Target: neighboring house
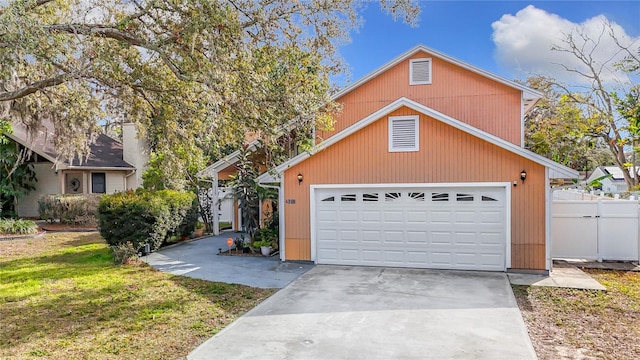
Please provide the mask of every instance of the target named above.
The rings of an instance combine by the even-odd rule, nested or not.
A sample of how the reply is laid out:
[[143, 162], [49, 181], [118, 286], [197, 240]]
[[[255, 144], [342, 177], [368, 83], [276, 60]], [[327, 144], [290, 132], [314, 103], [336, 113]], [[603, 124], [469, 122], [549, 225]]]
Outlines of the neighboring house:
[[586, 180], [587, 185], [596, 179], [606, 175], [611, 175], [611, 177], [605, 178], [600, 180], [601, 186], [596, 188], [597, 190], [601, 190], [606, 193], [618, 194], [628, 191], [628, 186], [624, 178], [622, 170], [617, 166], [598, 166], [593, 172]]
[[[259, 177], [259, 183], [279, 187], [280, 237], [280, 255], [282, 260], [309, 260], [319, 264], [356, 265], [497, 271], [518, 270], [544, 273], [551, 269], [551, 209], [550, 178], [578, 178], [576, 171], [524, 149], [524, 116], [543, 95], [533, 90], [423, 46], [417, 46], [339, 92], [332, 98], [344, 106], [331, 132], [317, 132], [321, 140], [312, 151], [300, 154]], [[209, 169], [215, 184], [233, 172], [237, 156], [233, 154]]]
[[51, 124], [44, 124], [35, 136], [30, 136], [24, 125], [19, 122], [13, 122], [13, 133], [9, 135], [11, 139], [23, 146], [32, 150], [32, 155], [29, 161], [33, 164], [37, 179], [36, 189], [20, 200], [17, 209], [18, 215], [22, 217], [38, 217], [38, 199], [43, 195], [54, 194], [111, 193], [139, 188], [142, 184], [142, 173], [148, 161], [148, 152], [144, 141], [137, 138], [135, 124], [123, 124], [123, 139], [122, 143], [103, 134], [99, 135], [95, 143], [90, 146], [90, 155], [81, 162], [77, 158], [70, 162], [58, 157], [53, 145], [53, 129]]

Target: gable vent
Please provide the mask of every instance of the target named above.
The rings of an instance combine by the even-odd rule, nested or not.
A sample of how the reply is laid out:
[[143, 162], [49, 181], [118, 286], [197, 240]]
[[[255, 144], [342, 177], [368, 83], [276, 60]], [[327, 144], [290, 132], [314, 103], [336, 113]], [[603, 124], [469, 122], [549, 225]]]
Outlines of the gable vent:
[[398, 116], [389, 118], [389, 152], [403, 152], [418, 151], [419, 149], [418, 145], [419, 139], [418, 116]]
[[410, 85], [431, 84], [431, 59], [427, 58], [422, 59], [414, 59], [410, 60]]

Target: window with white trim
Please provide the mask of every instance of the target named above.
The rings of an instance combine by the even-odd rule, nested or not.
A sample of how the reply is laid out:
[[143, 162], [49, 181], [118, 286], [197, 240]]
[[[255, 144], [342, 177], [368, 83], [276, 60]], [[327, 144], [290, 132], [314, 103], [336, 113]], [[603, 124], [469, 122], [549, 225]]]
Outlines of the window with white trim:
[[432, 83], [432, 62], [430, 58], [422, 58], [418, 59], [410, 59], [410, 85], [423, 85]]
[[106, 174], [104, 173], [91, 173], [91, 185], [92, 193], [102, 193], [102, 194], [106, 193]]
[[410, 116], [399, 116], [389, 117], [389, 152], [411, 152], [419, 150], [419, 116], [415, 115]]

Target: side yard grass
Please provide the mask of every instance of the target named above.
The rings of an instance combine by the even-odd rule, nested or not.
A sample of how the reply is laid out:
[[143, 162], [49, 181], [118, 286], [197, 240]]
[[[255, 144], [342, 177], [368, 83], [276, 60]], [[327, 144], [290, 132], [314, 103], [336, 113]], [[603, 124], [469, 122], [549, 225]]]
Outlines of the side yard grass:
[[271, 294], [274, 290], [252, 288], [247, 286], [216, 283], [161, 273], [144, 264], [120, 266], [114, 265], [109, 249], [97, 233], [56, 233], [37, 239], [4, 241], [0, 242], [0, 359], [124, 359], [183, 359], [191, 350]]
[[607, 292], [541, 287], [513, 286], [515, 295], [539, 359], [640, 359], [640, 273], [630, 272], [583, 269], [607, 288]]

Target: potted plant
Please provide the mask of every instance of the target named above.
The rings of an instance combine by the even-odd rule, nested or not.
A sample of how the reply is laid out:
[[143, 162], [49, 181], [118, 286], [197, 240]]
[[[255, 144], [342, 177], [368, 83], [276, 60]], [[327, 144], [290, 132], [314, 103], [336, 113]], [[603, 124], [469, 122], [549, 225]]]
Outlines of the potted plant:
[[272, 248], [270, 241], [264, 240], [253, 241], [253, 245], [256, 249], [257, 248], [259, 247], [262, 255], [264, 256], [268, 256], [271, 254]]
[[193, 235], [195, 238], [202, 237], [204, 234], [205, 227], [203, 222], [199, 221], [198, 221], [196, 225], [196, 229], [194, 231], [194, 235]]

